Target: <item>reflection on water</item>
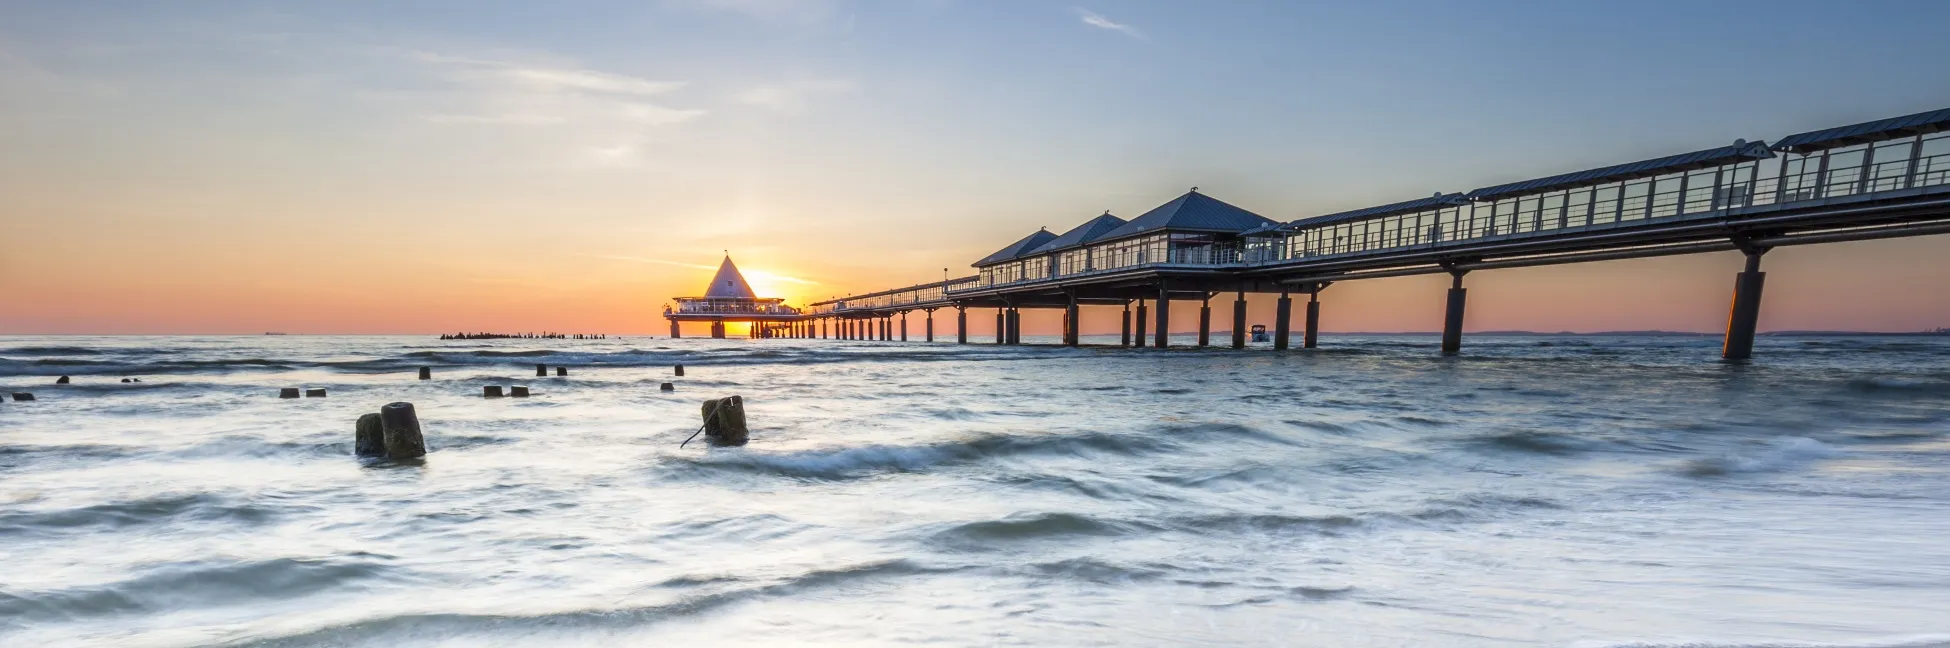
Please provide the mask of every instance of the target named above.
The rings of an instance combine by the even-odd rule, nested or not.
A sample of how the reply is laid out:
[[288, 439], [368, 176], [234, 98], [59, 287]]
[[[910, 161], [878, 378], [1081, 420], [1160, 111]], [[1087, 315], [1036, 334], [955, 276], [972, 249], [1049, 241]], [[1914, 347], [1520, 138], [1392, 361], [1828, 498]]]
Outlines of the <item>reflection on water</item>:
[[[492, 340], [289, 336], [230, 338], [0, 338], [0, 391], [34, 391], [40, 400], [0, 406], [0, 646], [552, 646], [730, 644], [1596, 646], [1950, 645], [1950, 418], [1950, 341], [1934, 338], [1766, 339], [1755, 365], [1718, 364], [1713, 338], [1478, 337], [1463, 358], [1439, 358], [1426, 337], [1336, 337], [1314, 352], [1075, 349], [770, 340]], [[397, 399], [416, 403], [433, 452], [422, 466], [363, 463], [351, 456], [354, 419]], [[701, 399], [743, 394], [754, 434], [745, 448], [677, 445], [696, 428]], [[480, 399], [487, 384], [531, 386], [530, 399]], [[277, 387], [327, 387], [326, 399], [278, 400]], [[532, 376], [535, 363], [574, 367], [569, 378]]]

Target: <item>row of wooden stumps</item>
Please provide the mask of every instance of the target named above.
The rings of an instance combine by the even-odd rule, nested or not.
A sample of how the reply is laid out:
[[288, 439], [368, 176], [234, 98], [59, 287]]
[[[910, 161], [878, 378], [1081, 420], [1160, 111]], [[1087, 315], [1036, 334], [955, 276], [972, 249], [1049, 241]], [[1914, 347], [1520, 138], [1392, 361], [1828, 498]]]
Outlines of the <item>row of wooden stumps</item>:
[[380, 412], [361, 415], [355, 425], [355, 453], [361, 457], [388, 458], [397, 460], [421, 458], [427, 454], [423, 435], [413, 404], [405, 402], [395, 402], [382, 406]]

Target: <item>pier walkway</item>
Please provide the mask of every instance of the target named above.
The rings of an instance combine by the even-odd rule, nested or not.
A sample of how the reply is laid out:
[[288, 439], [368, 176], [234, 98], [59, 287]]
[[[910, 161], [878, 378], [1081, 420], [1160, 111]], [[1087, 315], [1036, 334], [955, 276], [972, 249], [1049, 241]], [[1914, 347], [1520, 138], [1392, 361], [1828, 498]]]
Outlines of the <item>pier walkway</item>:
[[907, 338], [907, 315], [924, 312], [927, 341], [934, 341], [933, 311], [954, 308], [958, 341], [966, 344], [968, 308], [996, 308], [996, 343], [1020, 343], [1020, 308], [1064, 309], [1064, 343], [1076, 345], [1079, 307], [1097, 305], [1123, 308], [1123, 344], [1145, 347], [1147, 322], [1155, 319], [1153, 346], [1166, 347], [1173, 301], [1199, 302], [1199, 346], [1209, 345], [1211, 299], [1233, 293], [1231, 347], [1245, 346], [1245, 294], [1278, 293], [1273, 346], [1289, 348], [1295, 295], [1306, 295], [1302, 347], [1315, 347], [1321, 292], [1335, 282], [1444, 272], [1452, 276], [1441, 344], [1444, 354], [1461, 350], [1466, 274], [1485, 270], [1725, 251], [1743, 251], [1747, 266], [1737, 276], [1722, 356], [1734, 360], [1750, 358], [1764, 279], [1761, 257], [1774, 247], [1950, 233], [1950, 109], [1790, 135], [1773, 142], [1743, 141], [1682, 154], [1283, 222], [1268, 219], [1195, 190], [1128, 221], [1106, 213], [1061, 234], [1039, 230], [975, 263], [976, 275], [814, 303], [803, 312], [813, 325], [794, 329], [802, 336], [890, 340]]

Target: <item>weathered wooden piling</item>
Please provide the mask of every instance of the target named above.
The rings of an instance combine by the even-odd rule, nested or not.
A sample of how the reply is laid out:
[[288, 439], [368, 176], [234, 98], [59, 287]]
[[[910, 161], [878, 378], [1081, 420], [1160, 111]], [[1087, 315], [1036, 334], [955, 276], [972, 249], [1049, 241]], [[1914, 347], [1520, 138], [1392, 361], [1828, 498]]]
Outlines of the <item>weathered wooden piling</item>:
[[566, 367], [562, 367], [558, 366], [556, 369], [556, 376], [560, 377], [564, 377], [568, 376], [568, 372]]
[[674, 387], [673, 383], [669, 382], [664, 382], [660, 384], [659, 390], [663, 392], [674, 392]]
[[704, 421], [705, 434], [718, 443], [729, 445], [742, 445], [747, 442], [749, 434], [741, 397], [736, 395], [728, 397], [704, 400], [701, 410]]
[[70, 384], [70, 376], [63, 375], [58, 378], [55, 382], [55, 384]]
[[393, 402], [382, 407], [380, 413], [383, 425], [384, 444], [387, 456], [396, 459], [407, 459], [423, 457], [426, 453], [424, 440], [414, 407], [411, 403], [401, 402]]
[[279, 398], [290, 399], [300, 398], [300, 390], [297, 388], [280, 388]]
[[491, 386], [483, 386], [483, 397], [490, 398], [497, 398], [503, 396], [503, 390], [501, 386]]
[[36, 399], [32, 393], [19, 392], [15, 392], [11, 395], [16, 402], [29, 401], [35, 401]]
[[536, 376], [541, 377], [547, 376], [547, 366], [544, 364], [536, 364]]
[[511, 386], [509, 389], [510, 393], [510, 397], [520, 398], [524, 398], [530, 395], [528, 386]]
[[383, 423], [380, 413], [368, 413], [360, 416], [355, 425], [355, 455], [362, 457], [380, 457], [386, 454]]
[[325, 388], [307, 388], [304, 393], [305, 397], [309, 398], [318, 397], [326, 397], [327, 393]]
[[128, 378], [124, 378], [120, 379], [121, 384], [122, 383], [129, 383], [133, 382], [132, 379]]
[[681, 363], [674, 366], [674, 375], [678, 377], [682, 377], [685, 375], [684, 371], [684, 367]]
[[431, 377], [431, 368], [422, 366], [418, 370], [418, 378], [421, 380], [429, 380]]

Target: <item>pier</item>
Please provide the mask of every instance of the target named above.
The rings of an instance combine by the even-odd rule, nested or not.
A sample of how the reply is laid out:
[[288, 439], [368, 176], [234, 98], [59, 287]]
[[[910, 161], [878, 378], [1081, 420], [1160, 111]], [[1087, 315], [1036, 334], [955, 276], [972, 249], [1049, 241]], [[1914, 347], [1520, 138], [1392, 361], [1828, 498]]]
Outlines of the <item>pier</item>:
[[1763, 255], [1778, 247], [1950, 233], [1950, 115], [1947, 109], [1789, 135], [1772, 143], [1747, 140], [1675, 155], [1288, 221], [1267, 218], [1193, 190], [1127, 221], [1106, 212], [1060, 234], [1040, 229], [974, 263], [974, 275], [812, 303], [781, 329], [785, 335], [856, 340], [907, 340], [909, 315], [920, 313], [927, 341], [935, 341], [934, 314], [949, 309], [956, 321], [956, 343], [970, 343], [966, 325], [970, 310], [994, 310], [997, 344], [1020, 344], [1021, 309], [1058, 309], [1064, 313], [1063, 345], [1078, 345], [1080, 308], [1110, 307], [1123, 309], [1122, 345], [1144, 348], [1149, 324], [1152, 347], [1169, 346], [1174, 304], [1196, 303], [1199, 347], [1210, 346], [1212, 300], [1231, 297], [1231, 348], [1246, 346], [1246, 294], [1279, 294], [1272, 338], [1276, 350], [1293, 346], [1294, 302], [1302, 298], [1300, 347], [1315, 348], [1324, 290], [1341, 281], [1429, 274], [1451, 275], [1439, 351], [1454, 355], [1462, 350], [1467, 275], [1476, 271], [1728, 251], [1742, 251], [1747, 261], [1736, 277], [1721, 357], [1732, 361], [1751, 358], [1764, 284]]

